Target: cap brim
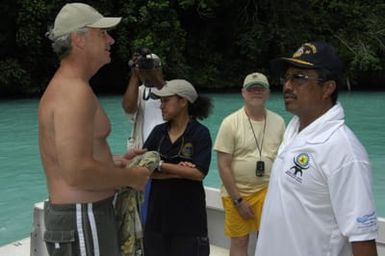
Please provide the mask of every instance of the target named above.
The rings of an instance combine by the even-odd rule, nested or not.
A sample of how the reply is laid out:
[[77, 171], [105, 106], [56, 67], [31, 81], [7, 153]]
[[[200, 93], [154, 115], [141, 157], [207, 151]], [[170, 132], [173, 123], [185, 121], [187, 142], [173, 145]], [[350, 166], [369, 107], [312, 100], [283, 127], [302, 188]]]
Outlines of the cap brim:
[[160, 98], [161, 97], [167, 97], [175, 95], [176, 94], [167, 90], [164, 90], [165, 87], [163, 87], [162, 90], [153, 91], [152, 94], [155, 95], [155, 96]]
[[254, 87], [260, 87], [268, 89], [270, 87], [266, 84], [261, 82], [251, 82], [243, 86], [246, 89]]
[[317, 68], [314, 64], [309, 62], [293, 58], [288, 58], [283, 57], [272, 60], [270, 64], [271, 65], [271, 69], [274, 74], [279, 76], [286, 72], [287, 68], [291, 66], [297, 67], [305, 69], [310, 69]]
[[90, 25], [87, 25], [87, 27], [96, 28], [111, 28], [116, 26], [120, 23], [122, 18], [120, 17], [103, 17], [103, 18], [94, 23]]

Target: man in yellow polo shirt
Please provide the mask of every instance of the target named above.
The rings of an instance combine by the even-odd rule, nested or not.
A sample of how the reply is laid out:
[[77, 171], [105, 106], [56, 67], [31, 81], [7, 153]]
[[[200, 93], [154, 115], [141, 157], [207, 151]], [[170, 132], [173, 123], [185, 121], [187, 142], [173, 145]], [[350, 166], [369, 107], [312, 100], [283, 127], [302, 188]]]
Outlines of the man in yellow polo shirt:
[[244, 106], [224, 119], [219, 129], [214, 147], [217, 152], [218, 168], [222, 182], [221, 191], [222, 200], [225, 211], [225, 233], [231, 240], [230, 255], [247, 255], [249, 233], [258, 232], [261, 212], [270, 176], [271, 167], [282, 139], [285, 127], [283, 117], [265, 108], [265, 103], [270, 94], [269, 83], [265, 75], [258, 73], [252, 73], [245, 77], [241, 93], [244, 99]]

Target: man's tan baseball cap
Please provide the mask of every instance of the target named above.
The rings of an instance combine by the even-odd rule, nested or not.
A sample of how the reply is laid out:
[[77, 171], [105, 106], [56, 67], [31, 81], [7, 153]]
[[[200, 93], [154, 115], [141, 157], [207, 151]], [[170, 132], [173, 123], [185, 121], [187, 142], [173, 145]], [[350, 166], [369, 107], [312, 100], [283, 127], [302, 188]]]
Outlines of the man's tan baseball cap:
[[250, 74], [245, 77], [243, 85], [243, 88], [247, 89], [253, 87], [262, 87], [268, 89], [269, 87], [269, 83], [267, 78], [264, 74], [256, 72]]
[[57, 15], [54, 23], [54, 27], [51, 33], [53, 39], [66, 35], [79, 29], [84, 27], [97, 28], [111, 28], [117, 25], [121, 21], [121, 17], [105, 17], [92, 7], [86, 4], [80, 3], [69, 3], [64, 5]]

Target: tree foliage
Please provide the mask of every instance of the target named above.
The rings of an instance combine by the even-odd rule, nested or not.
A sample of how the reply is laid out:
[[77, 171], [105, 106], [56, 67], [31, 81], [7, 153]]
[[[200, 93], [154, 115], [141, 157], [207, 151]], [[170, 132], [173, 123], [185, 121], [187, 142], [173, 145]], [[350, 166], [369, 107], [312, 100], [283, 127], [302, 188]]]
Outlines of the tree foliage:
[[[337, 48], [346, 64], [346, 74], [357, 87], [366, 82], [361, 80], [373, 76], [379, 79], [372, 87], [376, 89], [384, 89], [379, 83], [383, 82], [385, 39], [385, 4], [379, 0], [299, 0], [295, 1], [281, 0], [230, 0], [226, 1], [212, 0], [112, 0], [83, 1], [93, 6], [106, 16], [123, 16], [121, 24], [110, 32], [116, 41], [112, 54], [113, 62], [102, 69], [91, 81], [94, 87], [99, 91], [122, 92], [127, 82], [129, 69], [126, 64], [135, 49], [142, 46], [148, 47], [161, 57], [167, 79], [186, 78], [199, 88], [227, 88], [238, 87], [247, 73], [258, 70], [269, 74], [269, 61], [276, 57], [289, 55], [305, 41], [322, 40], [330, 42]], [[49, 25], [53, 24], [56, 14], [65, 3], [73, 1], [51, 0], [23, 0], [9, 1], [1, 0], [0, 21], [0, 95], [25, 94], [41, 94], [58, 65], [56, 56], [52, 53], [49, 40], [44, 37]]]

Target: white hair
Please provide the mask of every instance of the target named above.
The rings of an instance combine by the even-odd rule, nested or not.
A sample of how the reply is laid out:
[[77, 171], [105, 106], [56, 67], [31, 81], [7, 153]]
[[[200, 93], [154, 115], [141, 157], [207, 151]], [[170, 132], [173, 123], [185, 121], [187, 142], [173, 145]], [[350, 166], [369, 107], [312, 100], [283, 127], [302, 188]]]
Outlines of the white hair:
[[[69, 54], [72, 48], [71, 39], [71, 33], [58, 37], [55, 37], [53, 33], [52, 34], [53, 28], [50, 28], [48, 32], [45, 34], [47, 38], [51, 40], [52, 42], [51, 46], [52, 46], [53, 51], [56, 53], [60, 60], [61, 59], [62, 59]], [[72, 32], [74, 32], [80, 34], [84, 34], [88, 32], [88, 27], [84, 27]]]

